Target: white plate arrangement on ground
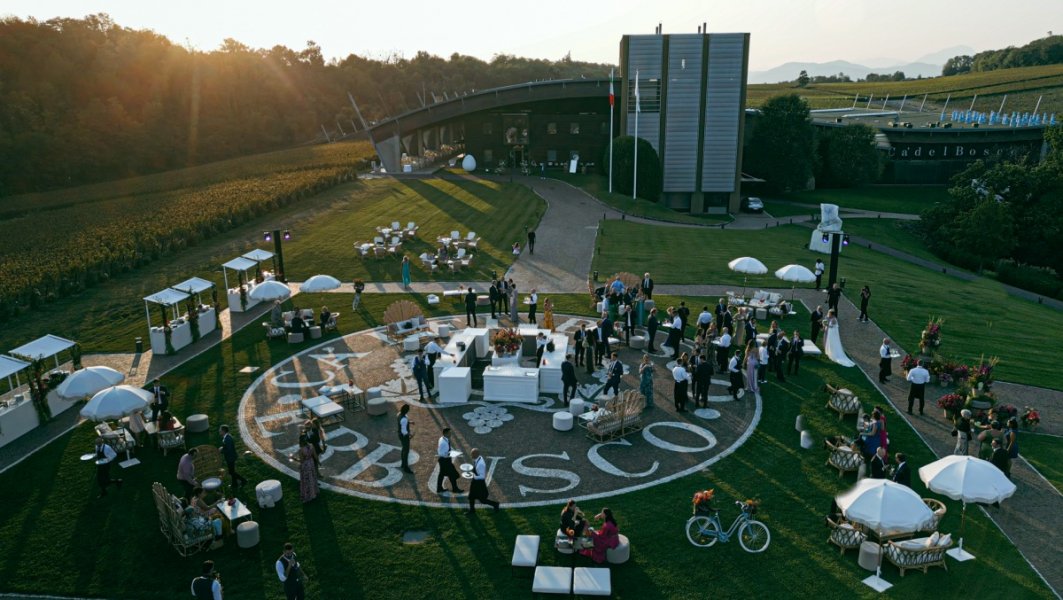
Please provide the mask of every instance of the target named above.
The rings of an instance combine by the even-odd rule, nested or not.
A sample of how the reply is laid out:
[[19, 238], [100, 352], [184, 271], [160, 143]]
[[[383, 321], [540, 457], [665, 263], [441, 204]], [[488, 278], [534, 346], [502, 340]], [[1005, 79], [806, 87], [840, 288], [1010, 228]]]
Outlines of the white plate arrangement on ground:
[[711, 420], [719, 418], [722, 414], [720, 412], [714, 409], [704, 408], [699, 408], [694, 411], [694, 415], [700, 418]]
[[501, 406], [478, 406], [471, 412], [464, 413], [463, 418], [467, 420], [475, 433], [480, 434], [486, 434], [504, 425], [504, 423], [513, 419], [514, 415], [510, 414], [506, 408]]

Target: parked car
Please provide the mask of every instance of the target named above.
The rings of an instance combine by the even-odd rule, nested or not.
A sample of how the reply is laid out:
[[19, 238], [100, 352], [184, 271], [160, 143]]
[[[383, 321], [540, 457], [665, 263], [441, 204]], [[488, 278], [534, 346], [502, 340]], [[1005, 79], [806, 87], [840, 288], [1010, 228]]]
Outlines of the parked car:
[[742, 204], [742, 210], [746, 212], [759, 213], [763, 212], [764, 206], [763, 202], [760, 198], [754, 197], [747, 197]]

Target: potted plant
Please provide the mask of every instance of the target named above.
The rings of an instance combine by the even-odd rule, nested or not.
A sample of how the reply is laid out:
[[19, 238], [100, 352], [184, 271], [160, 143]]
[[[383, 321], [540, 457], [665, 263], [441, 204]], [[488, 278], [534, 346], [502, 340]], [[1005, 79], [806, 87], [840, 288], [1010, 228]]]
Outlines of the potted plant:
[[1040, 422], [1039, 412], [1030, 406], [1025, 406], [1021, 419], [1023, 427], [1031, 431], [1036, 429]]
[[921, 336], [919, 344], [920, 350], [923, 355], [929, 355], [941, 344], [941, 325], [944, 323], [942, 318], [931, 317], [925, 329], [921, 332]]
[[187, 316], [190, 325], [193, 344], [200, 339], [200, 331], [198, 322], [199, 318], [199, 311], [198, 307], [192, 298], [192, 295], [189, 290], [189, 298], [186, 304]]
[[518, 331], [510, 328], [497, 330], [492, 339], [492, 343], [498, 356], [509, 356], [514, 354], [520, 350], [523, 344], [523, 340]]
[[945, 418], [947, 418], [955, 420], [959, 413], [964, 407], [966, 401], [964, 397], [958, 394], [953, 393], [947, 394], [940, 397], [937, 402], [938, 406], [943, 409]]
[[902, 370], [904, 371], [905, 375], [918, 364], [918, 359], [910, 354], [906, 354], [901, 363]]
[[983, 410], [993, 408], [996, 403], [995, 395], [991, 392], [972, 389], [966, 401], [966, 408]]
[[1000, 359], [993, 357], [987, 360], [983, 356], [980, 360], [978, 365], [970, 367], [970, 373], [968, 378], [968, 382], [972, 390], [976, 392], [989, 391], [993, 381], [993, 372]]

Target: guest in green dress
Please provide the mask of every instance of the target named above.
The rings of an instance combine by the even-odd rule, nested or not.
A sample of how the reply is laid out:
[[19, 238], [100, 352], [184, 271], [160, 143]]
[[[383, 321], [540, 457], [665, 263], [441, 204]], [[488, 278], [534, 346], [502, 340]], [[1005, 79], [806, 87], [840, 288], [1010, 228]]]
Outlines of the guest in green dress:
[[646, 409], [654, 407], [653, 394], [653, 365], [648, 354], [644, 354], [639, 368], [640, 384], [640, 391], [644, 396], [646, 400]]

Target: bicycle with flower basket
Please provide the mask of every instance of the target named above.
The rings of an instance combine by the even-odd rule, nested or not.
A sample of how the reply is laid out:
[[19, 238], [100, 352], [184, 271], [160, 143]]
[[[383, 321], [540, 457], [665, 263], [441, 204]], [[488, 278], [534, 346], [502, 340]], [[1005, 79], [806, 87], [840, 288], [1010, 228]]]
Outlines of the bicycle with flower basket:
[[724, 530], [719, 518], [719, 510], [713, 505], [714, 489], [696, 492], [693, 499], [694, 515], [686, 522], [686, 535], [691, 544], [700, 547], [711, 547], [718, 541], [726, 543], [737, 533], [738, 542], [744, 550], [750, 553], [761, 553], [769, 547], [771, 537], [769, 529], [765, 524], [752, 518], [758, 510], [759, 500], [735, 501], [740, 512], [728, 529]]

